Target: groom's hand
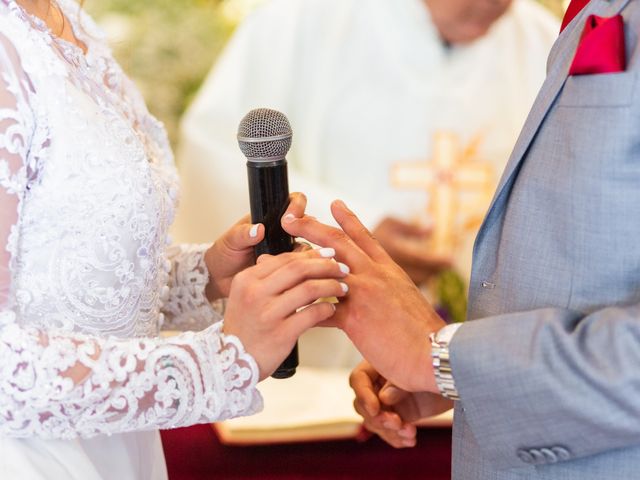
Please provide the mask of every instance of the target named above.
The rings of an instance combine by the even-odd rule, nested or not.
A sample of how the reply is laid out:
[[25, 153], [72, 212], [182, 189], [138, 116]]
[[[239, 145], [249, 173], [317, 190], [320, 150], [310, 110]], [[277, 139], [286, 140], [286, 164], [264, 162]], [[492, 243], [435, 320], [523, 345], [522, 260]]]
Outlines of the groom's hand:
[[401, 390], [389, 383], [367, 362], [363, 360], [352, 372], [350, 378], [350, 384], [355, 393], [354, 408], [363, 418], [365, 427], [396, 448], [414, 447], [416, 443], [416, 427], [414, 422], [442, 413], [452, 408], [453, 402], [439, 395], [426, 392], [408, 392]]
[[290, 234], [304, 238], [316, 244], [335, 248], [337, 259], [351, 267], [351, 273], [345, 280], [349, 287], [349, 293], [340, 303], [331, 324], [344, 330], [361, 353], [381, 375], [406, 391], [438, 391], [431, 366], [429, 333], [440, 329], [444, 324], [405, 272], [395, 263], [371, 234], [351, 211], [340, 200], [332, 203], [332, 214], [343, 230], [327, 226], [310, 217], [284, 219], [283, 228]]

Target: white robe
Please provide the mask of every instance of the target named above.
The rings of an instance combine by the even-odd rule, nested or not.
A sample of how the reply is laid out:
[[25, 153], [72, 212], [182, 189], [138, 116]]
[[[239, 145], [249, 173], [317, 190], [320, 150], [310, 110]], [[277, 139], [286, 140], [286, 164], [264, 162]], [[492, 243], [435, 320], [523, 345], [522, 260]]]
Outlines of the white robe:
[[[433, 133], [438, 130], [454, 131], [465, 144], [478, 134], [483, 134], [478, 157], [494, 163], [496, 184], [544, 76], [546, 58], [560, 28], [556, 18], [531, 0], [515, 0], [510, 10], [493, 25], [487, 35], [467, 46], [444, 48], [422, 0], [272, 0], [249, 16], [236, 32], [185, 117], [178, 160], [183, 180], [183, 197], [174, 232], [180, 241], [203, 241], [213, 239], [249, 210], [245, 163], [235, 138], [238, 122], [250, 109], [265, 106], [282, 111], [290, 119], [295, 135], [288, 158], [291, 191], [304, 191], [309, 199], [308, 213], [330, 221], [329, 202], [341, 197], [372, 229], [387, 214], [409, 219], [426, 207], [427, 191], [401, 191], [390, 187], [389, 168], [397, 162], [423, 160], [431, 158]], [[458, 268], [468, 275], [475, 232], [470, 233], [455, 256]], [[324, 344], [318, 342], [301, 349], [302, 357], [328, 356]], [[330, 364], [347, 365], [353, 362], [349, 353], [333, 355]], [[313, 332], [313, 336], [333, 336], [337, 333]]]

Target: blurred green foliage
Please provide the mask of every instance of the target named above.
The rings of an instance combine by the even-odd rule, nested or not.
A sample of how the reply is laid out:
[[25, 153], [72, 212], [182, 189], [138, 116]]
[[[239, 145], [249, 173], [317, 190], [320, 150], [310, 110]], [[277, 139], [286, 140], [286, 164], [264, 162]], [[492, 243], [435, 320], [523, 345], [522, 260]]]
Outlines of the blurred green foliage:
[[467, 306], [467, 300], [466, 296], [467, 286], [465, 281], [458, 272], [451, 270], [446, 270], [438, 275], [435, 279], [435, 291], [438, 305], [437, 306], [444, 314], [447, 320], [451, 323], [463, 322], [466, 318]]
[[145, 97], [152, 113], [164, 122], [169, 132], [171, 141], [175, 144], [179, 119], [200, 85], [235, 26], [235, 22], [223, 13], [223, 0], [86, 0], [85, 6], [107, 32], [114, 54], [126, 72], [133, 78]]

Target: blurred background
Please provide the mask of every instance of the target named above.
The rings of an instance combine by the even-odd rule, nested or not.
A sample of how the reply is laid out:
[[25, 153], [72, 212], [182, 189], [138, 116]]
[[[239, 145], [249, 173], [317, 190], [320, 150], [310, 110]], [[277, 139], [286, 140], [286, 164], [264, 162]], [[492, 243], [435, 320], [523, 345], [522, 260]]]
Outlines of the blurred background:
[[[165, 123], [174, 147], [178, 139], [178, 122], [225, 43], [239, 22], [257, 6], [266, 0], [87, 0], [84, 5], [106, 31], [115, 55], [127, 73], [132, 77], [144, 94], [151, 112]], [[560, 17], [567, 2], [563, 0], [538, 0]]]

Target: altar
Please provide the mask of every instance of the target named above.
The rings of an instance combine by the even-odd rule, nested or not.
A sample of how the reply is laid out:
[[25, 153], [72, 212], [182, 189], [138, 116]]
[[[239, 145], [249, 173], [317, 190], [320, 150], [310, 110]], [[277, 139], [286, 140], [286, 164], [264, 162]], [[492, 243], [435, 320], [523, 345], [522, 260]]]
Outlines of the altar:
[[262, 480], [327, 479], [382, 479], [386, 480], [401, 479], [449, 480], [451, 475], [451, 428], [429, 428], [419, 429], [417, 447], [399, 450], [389, 446], [377, 437], [372, 437], [365, 440], [350, 440], [257, 446], [226, 446], [221, 444], [210, 425], [198, 425], [192, 427], [161, 431], [170, 480], [185, 480], [224, 479], [243, 480], [258, 479]]

